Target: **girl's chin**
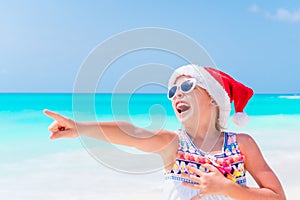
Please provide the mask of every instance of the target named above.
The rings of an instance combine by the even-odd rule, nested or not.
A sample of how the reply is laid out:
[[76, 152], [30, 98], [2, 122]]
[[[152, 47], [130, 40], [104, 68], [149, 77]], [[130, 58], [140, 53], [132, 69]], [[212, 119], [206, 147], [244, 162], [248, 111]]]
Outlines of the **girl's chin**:
[[178, 113], [177, 116], [178, 120], [183, 124], [189, 122], [192, 118], [192, 113], [188, 111], [187, 111], [183, 113]]

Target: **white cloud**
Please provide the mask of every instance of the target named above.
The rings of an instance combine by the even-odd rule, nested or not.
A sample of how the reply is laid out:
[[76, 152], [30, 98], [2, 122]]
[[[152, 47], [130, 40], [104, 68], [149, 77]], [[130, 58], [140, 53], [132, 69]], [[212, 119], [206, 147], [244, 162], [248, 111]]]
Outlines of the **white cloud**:
[[256, 4], [252, 4], [254, 5], [250, 6], [248, 10], [251, 12], [255, 13], [259, 12], [260, 9], [259, 8]]
[[295, 11], [290, 11], [286, 9], [280, 8], [280, 10], [279, 8], [275, 14], [266, 13], [266, 17], [274, 20], [290, 22], [300, 22], [300, 9]]

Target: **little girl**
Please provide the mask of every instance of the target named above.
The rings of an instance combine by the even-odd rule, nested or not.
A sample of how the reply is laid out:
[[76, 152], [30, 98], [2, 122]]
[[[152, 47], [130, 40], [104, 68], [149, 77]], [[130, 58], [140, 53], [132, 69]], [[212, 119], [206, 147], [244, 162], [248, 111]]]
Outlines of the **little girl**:
[[[243, 110], [249, 100], [253, 94], [252, 90], [221, 71], [211, 68], [194, 65], [188, 65], [176, 69], [169, 80], [168, 98], [172, 101], [174, 111], [183, 128], [175, 132], [166, 130], [151, 131], [139, 128], [127, 122], [96, 122], [88, 123], [78, 122], [48, 110], [43, 111], [55, 120], [49, 127], [51, 134], [51, 139], [66, 138], [75, 138], [79, 135], [86, 136], [119, 144], [134, 147], [143, 151], [157, 153], [162, 157], [165, 167], [165, 178], [164, 199], [173, 200], [205, 199], [210, 200], [234, 199], [238, 200], [253, 199], [285, 199], [284, 191], [277, 177], [267, 164], [254, 140], [248, 134], [238, 134], [224, 131], [229, 118], [232, 100], [234, 101], [235, 113], [232, 120], [236, 124], [242, 126], [246, 124], [248, 119]], [[250, 173], [260, 188], [246, 187], [246, 170]]]

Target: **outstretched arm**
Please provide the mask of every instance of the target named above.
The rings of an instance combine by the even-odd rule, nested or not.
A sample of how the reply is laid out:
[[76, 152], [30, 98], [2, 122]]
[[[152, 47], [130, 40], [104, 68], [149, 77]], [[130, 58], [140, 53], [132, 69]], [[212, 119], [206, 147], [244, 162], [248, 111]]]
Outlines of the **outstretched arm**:
[[169, 148], [176, 150], [177, 148], [176, 141], [177, 143], [177, 135], [172, 132], [164, 130], [159, 130], [154, 132], [143, 129], [126, 122], [88, 122], [90, 123], [82, 122], [77, 122], [73, 120], [54, 112], [48, 110], [44, 110], [44, 113], [55, 120], [49, 127], [49, 130], [51, 133], [50, 139], [69, 138], [75, 138], [79, 136], [85, 136], [109, 142], [115, 144], [117, 144], [134, 147], [146, 152], [154, 152], [161, 153], [164, 149]]

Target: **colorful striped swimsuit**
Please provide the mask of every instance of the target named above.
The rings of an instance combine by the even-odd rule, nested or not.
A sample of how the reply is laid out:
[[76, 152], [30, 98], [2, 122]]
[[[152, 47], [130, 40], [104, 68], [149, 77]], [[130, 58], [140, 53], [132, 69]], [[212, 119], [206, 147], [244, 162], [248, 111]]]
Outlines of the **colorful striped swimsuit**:
[[[187, 182], [191, 183], [191, 181], [187, 179], [182, 178], [180, 174], [183, 173], [190, 173], [186, 168], [187, 165], [195, 167], [202, 171], [206, 171], [206, 169], [201, 166], [201, 164], [208, 163], [212, 164], [220, 170], [225, 176], [238, 184], [246, 185], [246, 179], [244, 165], [244, 157], [241, 153], [239, 149], [238, 144], [236, 140], [236, 134], [229, 132], [224, 132], [224, 139], [223, 152], [219, 154], [208, 154], [198, 149], [189, 136], [184, 130], [179, 130], [178, 134], [179, 136], [179, 146], [176, 161], [171, 170], [165, 173], [165, 182], [164, 199], [169, 200], [188, 200], [200, 194], [199, 190], [189, 188], [182, 185], [182, 182]], [[232, 199], [221, 195], [209, 195], [205, 196], [204, 200], [219, 200]]]

